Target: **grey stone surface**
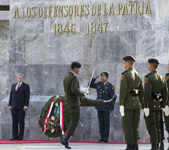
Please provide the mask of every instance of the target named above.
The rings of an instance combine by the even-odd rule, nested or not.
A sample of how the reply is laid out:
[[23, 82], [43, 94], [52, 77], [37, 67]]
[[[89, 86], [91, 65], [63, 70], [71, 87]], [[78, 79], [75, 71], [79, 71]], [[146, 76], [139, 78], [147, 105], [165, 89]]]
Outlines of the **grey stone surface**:
[[[164, 76], [167, 71], [167, 66], [169, 55], [169, 16], [167, 12], [169, 7], [169, 0], [156, 0], [150, 1], [152, 14], [135, 15], [133, 6], [133, 15], [117, 15], [117, 3], [128, 4], [128, 0], [115, 0], [111, 2], [108, 0], [59, 0], [10, 0], [10, 15], [0, 12], [0, 20], [9, 19], [9, 21], [0, 21], [0, 100], [4, 99], [9, 94], [11, 85], [16, 82], [16, 75], [19, 71], [25, 74], [25, 82], [29, 84], [31, 88], [31, 96], [30, 107], [27, 113], [26, 124], [25, 138], [38, 139], [43, 139], [47, 138], [41, 132], [38, 125], [38, 121], [41, 109], [50, 96], [57, 95], [64, 95], [63, 86], [62, 81], [64, 77], [70, 70], [69, 66], [71, 62], [78, 61], [82, 63], [81, 72], [78, 77], [81, 85], [86, 86], [94, 68], [96, 68], [95, 76], [106, 70], [110, 74], [109, 81], [115, 86], [116, 94], [119, 95], [120, 81], [121, 72], [124, 72], [122, 58], [126, 55], [134, 55], [136, 59], [135, 69], [141, 74], [142, 78], [148, 73], [146, 67], [147, 59], [151, 57], [155, 57], [160, 60], [160, 65], [158, 71]], [[37, 18], [22, 18], [22, 7], [37, 7], [61, 5], [83, 5], [102, 4], [102, 13], [103, 13], [103, 3], [107, 4], [108, 9], [109, 4], [113, 3], [115, 16], [95, 16], [81, 17]], [[81, 117], [84, 127], [79, 126], [73, 138], [76, 140], [98, 140], [98, 124], [96, 110], [93, 108], [82, 108], [81, 113]], [[115, 110], [111, 116], [111, 124], [110, 141], [124, 141], [121, 125], [121, 119], [117, 100]], [[2, 138], [9, 138], [11, 133], [11, 117], [10, 113], [7, 109], [8, 97], [1, 104], [1, 134]], [[76, 24], [76, 34], [74, 35], [63, 33], [61, 36], [53, 34], [54, 23], [61, 23], [64, 25], [74, 23]], [[87, 23], [95, 22], [98, 26], [99, 22], [105, 22], [108, 21], [107, 33], [86, 34], [86, 27]], [[140, 142], [147, 142], [149, 138], [146, 129], [143, 117], [143, 113], [141, 113], [140, 128]], [[20, 18], [14, 18], [14, 12], [18, 6]], [[96, 98], [96, 94], [95, 90], [90, 89], [90, 97]], [[9, 3], [7, 0], [1, 0], [0, 5], [3, 3]], [[145, 3], [149, 0], [138, 0], [136, 1]], [[37, 14], [37, 10], [34, 12]]]
[[[47, 136], [43, 135], [42, 130], [39, 126], [38, 122], [40, 117], [41, 110], [42, 108], [50, 97], [51, 96], [31, 96], [30, 101], [29, 108], [26, 114], [25, 123], [25, 134], [24, 138], [27, 139], [41, 139], [46, 140]], [[83, 125], [83, 127], [79, 122], [79, 124], [76, 131], [74, 137], [73, 135], [72, 140], [85, 141], [95, 141], [99, 139], [99, 133], [97, 115], [97, 111], [92, 107], [83, 107], [82, 106], [81, 111], [80, 119]], [[118, 142], [124, 142], [121, 120], [118, 103], [116, 103], [115, 108], [110, 117], [111, 121], [110, 130], [110, 134], [109, 141]], [[9, 96], [2, 101], [1, 102], [1, 125], [2, 135], [1, 133], [2, 139], [9, 139], [12, 135], [11, 136], [12, 130], [12, 122], [11, 113], [8, 109], [8, 104]], [[140, 127], [140, 142], [147, 142], [148, 138], [149, 138], [145, 127], [145, 121], [144, 123], [143, 112], [141, 116]]]
[[10, 12], [8, 11], [0, 11], [0, 20], [9, 20]]
[[0, 0], [0, 5], [9, 5], [10, 1], [11, 0]]
[[[56, 149], [61, 150], [65, 150], [64, 146], [59, 143], [32, 143], [30, 144], [1, 144], [0, 150], [24, 150], [38, 150], [36, 149], [45, 150], [54, 150]], [[123, 150], [127, 147], [126, 146], [125, 144], [108, 144], [92, 143], [70, 143], [70, 147], [71, 145], [72, 149], [83, 150], [87, 150], [85, 149], [92, 150], [104, 150], [102, 149], [111, 150], [113, 149], [118, 150]], [[140, 144], [139, 147], [140, 150], [147, 150], [151, 148], [151, 145], [149, 144]], [[165, 149], [169, 147], [168, 146], [166, 142], [165, 145]]]

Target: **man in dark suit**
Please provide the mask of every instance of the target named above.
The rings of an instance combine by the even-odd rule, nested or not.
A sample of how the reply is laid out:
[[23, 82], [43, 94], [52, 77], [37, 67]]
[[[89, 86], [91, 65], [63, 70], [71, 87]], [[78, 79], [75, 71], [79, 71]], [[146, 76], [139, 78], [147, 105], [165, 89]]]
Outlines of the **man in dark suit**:
[[[17, 78], [18, 83], [12, 85], [10, 94], [9, 103], [9, 108], [11, 112], [12, 116], [12, 124], [13, 138], [12, 136], [11, 140], [23, 140], [24, 130], [25, 123], [24, 121], [25, 117], [25, 113], [27, 109], [29, 104], [30, 94], [30, 90], [29, 85], [23, 82], [23, 74], [18, 73]], [[19, 134], [18, 131], [18, 123], [19, 125]]]

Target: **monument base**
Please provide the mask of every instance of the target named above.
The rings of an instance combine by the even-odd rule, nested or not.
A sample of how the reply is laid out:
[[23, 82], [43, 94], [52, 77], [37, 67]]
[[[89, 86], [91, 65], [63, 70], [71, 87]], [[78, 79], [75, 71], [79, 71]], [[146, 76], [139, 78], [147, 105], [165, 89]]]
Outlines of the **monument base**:
[[[46, 140], [48, 137], [42, 133], [42, 129], [40, 127], [38, 123], [40, 116], [42, 107], [46, 104], [45, 103], [52, 97], [50, 96], [31, 96], [28, 111], [26, 112], [25, 125], [25, 130], [24, 139], [41, 139]], [[99, 139], [99, 131], [97, 113], [96, 109], [93, 107], [81, 107], [81, 121], [83, 125], [83, 127], [79, 122], [79, 124], [74, 135], [71, 140], [82, 141], [95, 141]], [[116, 142], [124, 142], [124, 138], [123, 134], [121, 118], [119, 110], [119, 104], [120, 103], [116, 102], [115, 108], [110, 117], [110, 130], [109, 141]], [[1, 138], [4, 139], [8, 139], [12, 137], [12, 122], [11, 113], [8, 108], [8, 106], [9, 96], [2, 100], [1, 103]], [[139, 142], [149, 142], [148, 138], [149, 138], [146, 128], [145, 123], [143, 116], [143, 111], [142, 111], [140, 119], [140, 138]]]

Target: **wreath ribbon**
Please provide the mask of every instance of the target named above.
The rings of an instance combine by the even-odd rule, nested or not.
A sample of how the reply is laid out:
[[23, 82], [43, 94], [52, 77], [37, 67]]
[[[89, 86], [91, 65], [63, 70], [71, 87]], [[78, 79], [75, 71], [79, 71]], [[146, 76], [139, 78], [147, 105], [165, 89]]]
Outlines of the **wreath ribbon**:
[[48, 112], [45, 118], [43, 125], [43, 135], [46, 131], [46, 127], [47, 119], [50, 115], [54, 104], [54, 99], [52, 99], [50, 106], [48, 110]]
[[64, 100], [60, 99], [60, 126], [62, 131], [62, 135], [65, 135], [64, 126], [64, 118], [63, 105], [63, 101]]

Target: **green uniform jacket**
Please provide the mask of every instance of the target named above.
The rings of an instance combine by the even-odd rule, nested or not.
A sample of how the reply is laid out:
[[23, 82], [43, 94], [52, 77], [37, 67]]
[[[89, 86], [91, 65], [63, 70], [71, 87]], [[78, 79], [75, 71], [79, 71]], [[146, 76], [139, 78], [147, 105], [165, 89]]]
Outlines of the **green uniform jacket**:
[[[144, 93], [142, 79], [138, 72], [135, 69], [131, 68], [122, 73], [121, 79], [120, 92], [120, 105], [124, 105], [124, 108], [127, 109], [132, 109], [130, 110], [136, 109], [140, 109], [142, 107], [143, 101], [143, 99], [142, 101]], [[133, 89], [138, 89], [140, 90], [138, 96], [134, 96], [129, 92]]]
[[[167, 83], [168, 91], [169, 89], [169, 73], [167, 73], [165, 77], [165, 79]], [[169, 105], [169, 91], [168, 94], [168, 100], [167, 104]]]
[[[144, 98], [144, 104], [145, 108], [149, 108], [153, 110], [158, 110], [158, 111], [165, 107], [167, 103], [168, 97], [168, 91], [166, 82], [162, 76], [156, 71], [152, 71], [152, 72], [145, 76], [145, 81], [144, 85], [145, 89]], [[159, 101], [154, 100], [152, 96], [153, 93], [161, 93], [162, 97], [162, 101], [161, 102]]]
[[[64, 78], [63, 82], [64, 86], [64, 90], [66, 94], [65, 97], [66, 95], [68, 105], [70, 106], [68, 107], [73, 107], [77, 106], [81, 104], [81, 102], [80, 98], [84, 96], [84, 93], [81, 93], [80, 90], [78, 78], [71, 72], [69, 72], [69, 74]], [[70, 92], [74, 94], [75, 98], [75, 101], [73, 101], [70, 95], [66, 93], [70, 93]]]

